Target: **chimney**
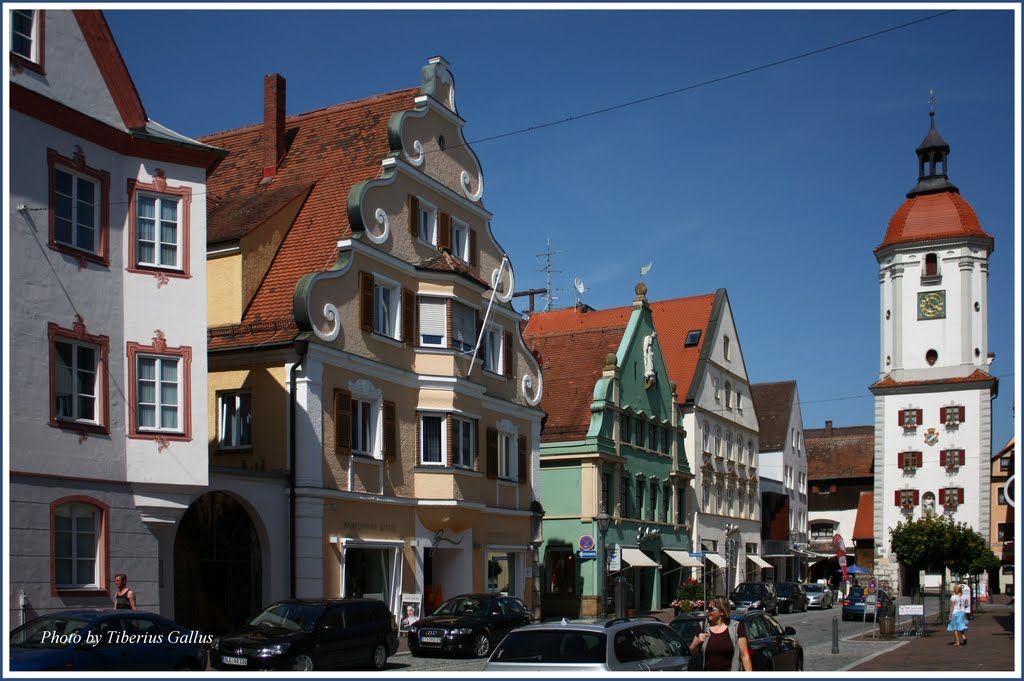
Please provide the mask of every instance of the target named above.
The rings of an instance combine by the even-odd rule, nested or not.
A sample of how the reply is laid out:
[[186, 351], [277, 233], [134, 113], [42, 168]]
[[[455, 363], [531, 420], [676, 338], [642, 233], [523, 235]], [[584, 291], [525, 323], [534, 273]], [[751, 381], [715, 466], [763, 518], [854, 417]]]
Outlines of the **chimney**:
[[265, 179], [276, 175], [279, 163], [285, 154], [285, 132], [286, 96], [285, 79], [277, 73], [265, 76], [264, 82], [264, 109], [263, 140], [264, 162], [263, 175]]
[[826, 437], [831, 438], [833, 431], [833, 422], [830, 420], [826, 420], [825, 425], [825, 433]]

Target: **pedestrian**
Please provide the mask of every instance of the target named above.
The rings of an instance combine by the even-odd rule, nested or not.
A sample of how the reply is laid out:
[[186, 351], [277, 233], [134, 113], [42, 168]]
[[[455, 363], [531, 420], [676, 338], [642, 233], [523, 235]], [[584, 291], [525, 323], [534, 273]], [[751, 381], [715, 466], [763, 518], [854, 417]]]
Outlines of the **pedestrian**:
[[973, 620], [972, 595], [970, 586], [969, 581], [962, 583], [965, 598], [967, 603], [966, 614], [968, 620]]
[[703, 671], [753, 671], [747, 636], [744, 622], [730, 622], [730, 608], [728, 599], [720, 595], [711, 598], [706, 608], [707, 618], [704, 629], [695, 636], [689, 647], [692, 655], [700, 647], [703, 660]]
[[117, 573], [114, 577], [116, 592], [114, 599], [114, 608], [120, 610], [137, 610], [135, 593], [127, 585], [127, 578], [125, 573]]
[[963, 588], [959, 583], [953, 586], [953, 594], [950, 600], [950, 616], [946, 630], [954, 632], [955, 641], [953, 645], [959, 646], [967, 644], [967, 635], [968, 625], [966, 616], [967, 612], [966, 598], [963, 594]]

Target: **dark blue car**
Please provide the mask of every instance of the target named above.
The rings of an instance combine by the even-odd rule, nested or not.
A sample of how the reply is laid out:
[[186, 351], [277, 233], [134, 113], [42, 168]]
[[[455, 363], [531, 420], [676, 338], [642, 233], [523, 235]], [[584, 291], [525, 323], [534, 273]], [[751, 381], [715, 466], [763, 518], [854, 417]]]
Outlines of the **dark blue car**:
[[134, 671], [157, 670], [197, 671], [206, 669], [206, 645], [211, 638], [156, 614], [138, 611], [81, 609], [57, 612], [39, 617], [15, 629], [10, 635], [10, 671]]

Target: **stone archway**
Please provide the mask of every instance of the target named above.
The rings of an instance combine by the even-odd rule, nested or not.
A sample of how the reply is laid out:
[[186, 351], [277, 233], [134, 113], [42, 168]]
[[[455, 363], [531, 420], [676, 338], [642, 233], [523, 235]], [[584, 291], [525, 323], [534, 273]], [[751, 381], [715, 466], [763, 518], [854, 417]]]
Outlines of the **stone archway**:
[[175, 620], [210, 635], [223, 633], [243, 623], [262, 609], [262, 565], [260, 544], [256, 528], [248, 512], [240, 502], [225, 492], [215, 491], [203, 495], [188, 508], [179, 525], [174, 544], [175, 588]]

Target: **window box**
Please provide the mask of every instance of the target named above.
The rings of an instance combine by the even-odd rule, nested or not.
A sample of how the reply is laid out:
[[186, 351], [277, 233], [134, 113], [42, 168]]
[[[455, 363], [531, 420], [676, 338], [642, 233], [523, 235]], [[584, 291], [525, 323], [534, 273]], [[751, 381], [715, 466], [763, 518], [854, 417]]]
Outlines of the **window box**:
[[965, 421], [965, 408], [961, 406], [947, 406], [940, 409], [940, 419], [943, 424], [948, 427], [957, 427]]
[[940, 466], [944, 467], [948, 470], [955, 471], [965, 464], [965, 451], [961, 449], [953, 449], [951, 450], [940, 450]]

